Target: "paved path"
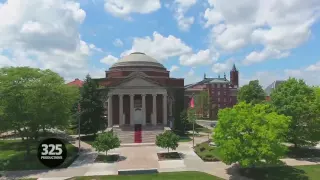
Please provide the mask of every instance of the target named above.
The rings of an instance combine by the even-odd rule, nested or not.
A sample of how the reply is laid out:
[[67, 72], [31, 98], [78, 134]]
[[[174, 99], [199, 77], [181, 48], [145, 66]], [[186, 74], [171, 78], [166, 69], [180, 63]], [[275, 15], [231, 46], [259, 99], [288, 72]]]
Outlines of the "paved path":
[[[221, 162], [203, 162], [194, 152], [192, 148], [192, 142], [188, 142], [180, 143], [176, 151], [180, 153], [182, 157], [180, 160], [158, 161], [157, 153], [162, 152], [167, 152], [167, 149], [164, 149], [154, 146], [121, 147], [110, 151], [109, 154], [120, 154], [121, 157], [119, 162], [113, 163], [93, 163], [98, 154], [92, 148], [88, 143], [81, 142], [81, 147], [84, 149], [77, 160], [69, 167], [64, 169], [33, 171], [22, 171], [8, 172], [6, 177], [11, 178], [23, 177], [30, 178], [38, 178], [41, 180], [46, 180], [65, 179], [76, 176], [108, 175], [116, 175], [118, 170], [148, 168], [158, 168], [159, 172], [193, 171], [199, 171], [214, 175], [226, 179], [246, 180], [248, 178], [240, 177], [237, 173], [237, 169], [235, 165], [227, 165]], [[320, 161], [310, 160], [282, 159], [286, 164], [291, 166], [300, 165], [311, 165], [320, 164]], [[208, 137], [195, 137], [195, 144], [197, 144], [208, 140]], [[75, 145], [77, 146], [78, 141], [74, 141]]]

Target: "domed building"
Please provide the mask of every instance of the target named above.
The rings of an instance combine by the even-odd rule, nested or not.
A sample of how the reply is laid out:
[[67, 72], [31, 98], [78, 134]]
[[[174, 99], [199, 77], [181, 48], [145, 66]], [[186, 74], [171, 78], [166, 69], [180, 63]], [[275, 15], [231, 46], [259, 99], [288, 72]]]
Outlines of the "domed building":
[[[155, 59], [143, 53], [138, 52], [134, 52], [120, 59], [114, 64], [109, 69], [106, 73], [104, 78], [96, 79], [102, 91], [105, 86], [108, 90], [108, 99], [106, 103], [106, 114], [108, 117], [108, 127], [116, 131], [127, 130], [135, 127], [139, 127], [143, 129], [162, 129], [169, 126], [174, 127], [173, 116], [177, 117], [183, 109], [183, 102], [184, 82], [184, 78], [171, 78], [170, 73], [164, 66]], [[178, 99], [182, 99], [182, 103], [177, 101], [177, 95]]]

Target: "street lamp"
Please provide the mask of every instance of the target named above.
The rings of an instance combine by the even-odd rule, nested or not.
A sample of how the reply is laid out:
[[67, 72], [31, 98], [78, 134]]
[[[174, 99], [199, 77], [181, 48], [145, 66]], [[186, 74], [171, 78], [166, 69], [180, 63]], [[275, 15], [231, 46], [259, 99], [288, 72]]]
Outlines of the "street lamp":
[[78, 104], [78, 154], [80, 154], [80, 147], [81, 149], [80, 140], [80, 121], [81, 117], [80, 119], [81, 115], [81, 107], [79, 102]]

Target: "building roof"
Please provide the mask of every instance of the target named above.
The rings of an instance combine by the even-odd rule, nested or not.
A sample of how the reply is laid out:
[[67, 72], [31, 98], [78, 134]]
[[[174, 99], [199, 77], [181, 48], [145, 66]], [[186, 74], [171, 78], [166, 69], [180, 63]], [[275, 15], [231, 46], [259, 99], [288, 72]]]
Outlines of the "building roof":
[[83, 83], [83, 81], [82, 81], [77, 78], [75, 80], [68, 83], [66, 84], [69, 85], [74, 85], [80, 87], [82, 87]]
[[283, 80], [277, 80], [275, 81], [271, 84], [268, 86], [267, 87], [265, 90], [266, 95], [269, 96], [270, 96], [271, 93], [273, 89], [277, 88], [281, 83], [286, 82]]
[[128, 66], [132, 67], [137, 66], [142, 67], [140, 66], [153, 67], [164, 68], [164, 66], [155, 59], [143, 53], [139, 52], [135, 52], [125, 56], [112, 65], [111, 68], [122, 67], [128, 67]]
[[230, 84], [230, 81], [224, 78], [204, 78], [203, 80], [192, 84], [186, 85], [185, 88], [190, 88], [197, 85], [212, 84]]

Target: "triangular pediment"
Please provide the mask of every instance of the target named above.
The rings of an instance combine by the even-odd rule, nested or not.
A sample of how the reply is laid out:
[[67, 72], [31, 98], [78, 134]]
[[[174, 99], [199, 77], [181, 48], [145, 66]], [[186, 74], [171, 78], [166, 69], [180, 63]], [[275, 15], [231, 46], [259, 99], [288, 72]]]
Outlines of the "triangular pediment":
[[133, 78], [118, 85], [118, 87], [158, 87], [159, 85], [155, 83], [150, 80], [144, 79], [145, 78], [136, 77], [134, 78]]

